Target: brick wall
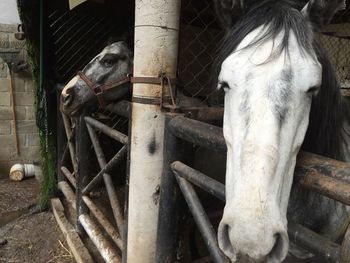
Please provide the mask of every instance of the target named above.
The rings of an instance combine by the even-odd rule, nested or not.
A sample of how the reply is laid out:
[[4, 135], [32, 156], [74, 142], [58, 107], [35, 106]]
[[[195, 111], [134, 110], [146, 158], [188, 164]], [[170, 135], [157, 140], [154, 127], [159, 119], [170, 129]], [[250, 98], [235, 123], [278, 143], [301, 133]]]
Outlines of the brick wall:
[[[10, 72], [8, 67], [4, 60], [0, 58], [0, 177], [7, 176], [11, 166], [16, 163], [31, 163], [39, 161], [40, 157], [39, 144], [39, 138], [35, 120], [33, 83], [30, 73], [26, 72], [12, 73], [12, 79], [16, 117], [16, 123], [19, 146], [19, 155], [16, 154], [14, 128], [14, 123], [12, 113], [12, 107], [13, 103], [10, 94]], [[0, 40], [13, 39], [13, 33], [16, 29], [16, 26], [4, 26], [0, 24]], [[0, 48], [2, 56], [10, 55], [14, 57], [15, 52], [19, 54], [24, 50], [20, 51], [12, 46], [13, 42], [11, 40], [8, 47], [3, 42]]]

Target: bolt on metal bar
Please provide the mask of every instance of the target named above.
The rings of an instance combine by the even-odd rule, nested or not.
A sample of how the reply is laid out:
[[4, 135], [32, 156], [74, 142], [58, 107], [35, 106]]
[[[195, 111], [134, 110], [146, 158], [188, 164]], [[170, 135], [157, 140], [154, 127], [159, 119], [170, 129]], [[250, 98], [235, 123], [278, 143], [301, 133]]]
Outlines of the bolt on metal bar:
[[87, 196], [82, 196], [83, 200], [94, 216], [100, 224], [108, 234], [116, 245], [117, 245], [120, 250], [123, 250], [123, 242], [119, 234], [116, 230], [101, 211], [95, 203]]
[[128, 137], [124, 134], [116, 130], [111, 128], [104, 124], [92, 118], [93, 117], [86, 116], [85, 119], [86, 123], [88, 124], [95, 129], [100, 131], [106, 135], [122, 143], [123, 144], [127, 144], [128, 142]]
[[64, 166], [62, 166], [61, 169], [62, 172], [68, 180], [72, 185], [75, 189], [76, 187], [76, 180], [70, 171]]
[[229, 261], [221, 251], [218, 245], [213, 226], [212, 226], [208, 217], [204, 210], [200, 201], [196, 193], [191, 184], [181, 177], [175, 173], [175, 176], [182, 192], [188, 205], [196, 223], [200, 231], [210, 253], [215, 263], [227, 262], [228, 263]]
[[[113, 213], [119, 232], [122, 237], [123, 235], [123, 230], [124, 220], [122, 211], [121, 206], [118, 199], [116, 191], [113, 185], [113, 182], [109, 174], [105, 173], [103, 175], [104, 182], [110, 202], [110, 203]], [[101, 169], [106, 166], [106, 161], [103, 152], [96, 134], [92, 127], [88, 124], [86, 122], [87, 126], [88, 132], [93, 145], [93, 147]]]
[[192, 168], [182, 163], [183, 162], [176, 161], [171, 164], [171, 168], [175, 174], [176, 174], [189, 181], [214, 196], [223, 201], [225, 201], [225, 188], [224, 184], [221, 183]]
[[103, 174], [105, 173], [109, 173], [114, 167], [120, 163], [122, 159], [126, 156], [127, 152], [127, 147], [128, 146], [124, 145], [113, 158], [109, 161], [93, 179], [82, 191], [84, 195], [85, 195], [89, 194], [94, 187], [103, 179]]

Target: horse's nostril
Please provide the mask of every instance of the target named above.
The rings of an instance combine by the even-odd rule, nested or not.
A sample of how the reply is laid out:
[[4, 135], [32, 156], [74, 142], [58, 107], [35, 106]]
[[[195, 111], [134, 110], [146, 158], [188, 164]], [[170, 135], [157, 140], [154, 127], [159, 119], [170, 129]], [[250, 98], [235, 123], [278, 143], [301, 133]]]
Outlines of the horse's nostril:
[[231, 243], [229, 234], [230, 230], [230, 226], [229, 225], [224, 223], [220, 223], [218, 231], [218, 241], [220, 249], [224, 252], [224, 254], [230, 258], [232, 261], [236, 256], [234, 250]]
[[278, 233], [274, 235], [275, 239], [275, 243], [270, 252], [268, 255], [268, 257], [271, 261], [272, 262], [278, 261], [278, 262], [284, 259], [288, 251], [289, 242], [288, 241], [288, 237], [282, 233]]
[[66, 93], [66, 94], [63, 95], [62, 93], [62, 101], [64, 105], [68, 105], [72, 100], [72, 95]]

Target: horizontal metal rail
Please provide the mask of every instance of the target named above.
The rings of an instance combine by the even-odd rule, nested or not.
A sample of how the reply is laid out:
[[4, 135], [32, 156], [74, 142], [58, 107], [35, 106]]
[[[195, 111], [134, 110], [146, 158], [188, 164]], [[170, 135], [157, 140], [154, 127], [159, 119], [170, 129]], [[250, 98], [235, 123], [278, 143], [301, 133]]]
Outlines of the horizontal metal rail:
[[88, 124], [94, 128], [95, 129], [116, 140], [122, 143], [123, 144], [127, 144], [128, 142], [128, 136], [112, 128], [111, 128], [104, 124], [91, 117], [88, 116], [84, 118], [87, 124]]
[[120, 102], [108, 104], [106, 107], [106, 110], [117, 114], [123, 117], [128, 118], [129, 118], [131, 110], [131, 103], [128, 101], [120, 101]]
[[197, 145], [201, 146], [221, 152], [226, 153], [226, 144], [223, 135], [222, 128], [191, 119], [181, 116], [174, 116], [168, 125], [169, 130], [173, 133], [173, 135], [179, 138]]
[[304, 188], [320, 193], [330, 198], [338, 201], [350, 206], [350, 184], [333, 178], [328, 176], [322, 175], [315, 171], [310, 171], [307, 176], [300, 178], [299, 182]]
[[324, 237], [301, 225], [290, 222], [288, 224], [288, 233], [290, 240], [299, 246], [311, 252], [320, 256], [328, 262], [340, 262], [340, 251], [341, 247], [337, 244]]
[[[346, 204], [350, 204], [350, 195], [348, 191], [350, 188], [350, 164], [339, 161], [318, 155], [302, 151], [299, 153], [296, 168], [295, 175], [303, 187], [314, 191]], [[226, 153], [226, 144], [223, 135], [222, 128], [190, 119], [182, 116], [177, 115], [170, 120], [168, 127], [171, 133], [175, 136], [188, 142], [210, 149]], [[331, 180], [325, 177], [333, 178]], [[342, 186], [338, 188], [341, 184]]]
[[[208, 227], [206, 231], [210, 231], [211, 224], [204, 223], [199, 220], [203, 220], [206, 222], [207, 215], [202, 213], [204, 210], [200, 212], [196, 211], [198, 204], [201, 209], [201, 204], [196, 201], [187, 201], [188, 199], [187, 194], [193, 196], [193, 188], [189, 188], [187, 180], [202, 188], [206, 191], [223, 200], [225, 200], [225, 186], [219, 182], [213, 182], [214, 180], [208, 177], [188, 166], [178, 161], [172, 163], [171, 167], [177, 179], [187, 202], [191, 202], [190, 209], [197, 224], [199, 223], [203, 225], [198, 227]], [[341, 247], [335, 243], [300, 225], [290, 222], [288, 226], [289, 230], [288, 231], [290, 239], [294, 241], [298, 245], [309, 250], [313, 253], [329, 259], [332, 262], [340, 262], [340, 251]], [[211, 238], [207, 242], [208, 245], [212, 246], [213, 242]], [[195, 218], [200, 215], [205, 218]], [[202, 229], [201, 234], [206, 233]]]
[[171, 168], [175, 174], [176, 174], [187, 180], [214, 196], [223, 201], [225, 201], [225, 186], [221, 183], [192, 168], [182, 163], [182, 162], [177, 161], [171, 164]]

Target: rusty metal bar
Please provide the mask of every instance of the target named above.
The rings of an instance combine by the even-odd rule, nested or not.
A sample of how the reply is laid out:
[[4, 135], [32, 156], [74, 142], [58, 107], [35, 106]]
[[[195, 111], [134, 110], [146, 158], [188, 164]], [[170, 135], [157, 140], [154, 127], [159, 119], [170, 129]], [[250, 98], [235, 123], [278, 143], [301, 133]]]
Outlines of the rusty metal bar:
[[95, 129], [99, 130], [100, 131], [106, 135], [122, 143], [123, 144], [127, 144], [128, 142], [128, 137], [124, 134], [112, 128], [111, 128], [104, 124], [88, 116], [84, 118], [87, 124], [88, 124]]
[[297, 160], [296, 173], [297, 176], [307, 176], [308, 171], [312, 170], [318, 173], [350, 184], [350, 163], [348, 163], [318, 155], [303, 151], [299, 153]]
[[224, 108], [222, 107], [188, 107], [190, 108], [185, 108], [180, 110], [186, 115], [184, 116], [198, 121], [205, 122], [211, 122], [221, 120], [223, 119]]
[[200, 201], [196, 193], [191, 184], [181, 177], [177, 175], [175, 175], [181, 190], [189, 207], [191, 212], [198, 227], [199, 231], [200, 231], [214, 262], [216, 263], [223, 262], [229, 262], [229, 261], [219, 248], [215, 232], [213, 226], [212, 226], [208, 217], [204, 210]]
[[[302, 185], [307, 188], [312, 189], [344, 203], [349, 204], [350, 200], [350, 196], [348, 191], [350, 183], [350, 164], [325, 157], [310, 153], [301, 151], [298, 156], [296, 167], [295, 176], [302, 181]], [[226, 153], [226, 144], [222, 133], [222, 129], [218, 127], [197, 121], [181, 116], [175, 116], [169, 123], [169, 129], [175, 136], [191, 143], [205, 147], [209, 149], [214, 149], [224, 153]], [[320, 184], [320, 186], [316, 186], [316, 184]]]
[[314, 232], [307, 228], [295, 223], [289, 222], [288, 225], [288, 232], [290, 240], [301, 247], [306, 249], [313, 253], [318, 255], [327, 260], [327, 262], [340, 262], [340, 246], [326, 238]]
[[320, 174], [316, 171], [311, 170], [307, 172], [305, 176], [300, 178], [299, 183], [305, 188], [317, 192], [328, 197], [338, 201], [347, 205], [350, 205], [350, 184], [340, 180], [327, 176]]
[[66, 181], [62, 181], [58, 183], [58, 189], [61, 190], [61, 191], [65, 197], [68, 203], [72, 206], [75, 211], [76, 209], [76, 198], [74, 193], [69, 185]]
[[171, 164], [171, 168], [174, 172], [176, 174], [189, 181], [214, 196], [223, 201], [225, 201], [225, 186], [221, 183], [192, 168], [182, 163], [183, 162], [176, 161]]
[[[326, 238], [325, 238], [302, 226], [289, 222], [288, 228], [288, 232], [291, 240], [302, 247], [309, 250], [313, 253], [322, 256], [332, 261], [329, 262], [339, 262], [340, 256], [340, 246]], [[180, 162], [173, 162], [172, 167], [178, 180], [180, 177], [183, 181], [187, 179], [204, 190], [225, 201], [225, 189], [224, 185], [218, 182], [214, 184], [204, 175], [197, 171], [185, 165]], [[205, 185], [207, 180], [210, 185]], [[215, 190], [210, 186], [215, 185]], [[191, 212], [192, 211], [193, 207], [190, 207]]]
[[113, 158], [109, 161], [93, 179], [82, 191], [84, 195], [86, 195], [91, 192], [91, 191], [103, 178], [103, 174], [105, 173], [109, 173], [114, 167], [120, 163], [122, 159], [126, 156], [127, 152], [127, 147], [128, 146], [124, 145]]
[[90, 210], [91, 212], [113, 241], [118, 247], [122, 252], [123, 249], [123, 242], [119, 234], [108, 220], [94, 202], [87, 196], [83, 196], [83, 200]]
[[72, 185], [75, 189], [76, 187], [76, 180], [72, 174], [66, 167], [62, 166], [61, 169], [62, 172], [68, 180]]
[[113, 263], [120, 263], [121, 259], [112, 245], [104, 236], [100, 229], [98, 227], [91, 219], [87, 214], [83, 214], [79, 216], [79, 220], [81, 224], [92, 241], [103, 258], [106, 262]]
[[106, 110], [117, 114], [123, 117], [128, 118], [129, 118], [131, 110], [131, 105], [129, 101], [120, 101], [116, 103], [111, 103], [106, 106]]
[[226, 144], [223, 135], [222, 128], [180, 116], [175, 116], [169, 123], [169, 129], [175, 136], [184, 140], [206, 148], [221, 152], [226, 153]]
[[74, 141], [73, 134], [68, 116], [62, 113], [62, 115], [64, 126], [66, 132], [67, 140], [69, 148], [70, 155], [74, 171], [75, 172], [77, 172], [77, 168], [78, 166], [76, 158], [76, 154]]
[[[123, 236], [123, 230], [124, 220], [122, 211], [121, 206], [118, 199], [116, 191], [113, 185], [113, 182], [109, 174], [105, 173], [104, 172], [103, 177], [104, 181], [112, 209], [113, 213], [120, 235]], [[88, 133], [89, 133], [99, 164], [100, 168], [103, 169], [106, 165], [106, 161], [101, 147], [97, 136], [95, 132], [89, 124], [87, 124]]]

